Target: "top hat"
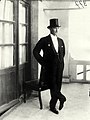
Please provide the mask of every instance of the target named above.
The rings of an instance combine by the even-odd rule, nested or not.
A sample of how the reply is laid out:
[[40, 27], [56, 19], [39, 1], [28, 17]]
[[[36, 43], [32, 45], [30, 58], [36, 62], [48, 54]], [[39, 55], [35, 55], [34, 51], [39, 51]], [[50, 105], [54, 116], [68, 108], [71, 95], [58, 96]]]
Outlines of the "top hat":
[[50, 19], [50, 25], [47, 27], [48, 29], [54, 27], [61, 27], [58, 22], [58, 19]]

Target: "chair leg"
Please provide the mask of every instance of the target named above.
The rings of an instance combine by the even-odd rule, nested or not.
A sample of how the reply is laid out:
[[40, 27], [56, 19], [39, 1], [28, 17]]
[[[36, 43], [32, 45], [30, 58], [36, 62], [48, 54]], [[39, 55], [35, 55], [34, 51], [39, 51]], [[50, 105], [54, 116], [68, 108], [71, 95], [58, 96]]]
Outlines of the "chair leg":
[[23, 95], [24, 99], [23, 97], [24, 103], [26, 103], [26, 85], [24, 80], [23, 83], [23, 91], [24, 97]]
[[26, 103], [26, 93], [24, 93], [24, 103]]
[[40, 109], [43, 109], [42, 103], [41, 92], [40, 90], [38, 91], [39, 97]]
[[23, 90], [24, 96], [24, 103], [26, 103], [26, 89], [24, 87], [24, 92]]

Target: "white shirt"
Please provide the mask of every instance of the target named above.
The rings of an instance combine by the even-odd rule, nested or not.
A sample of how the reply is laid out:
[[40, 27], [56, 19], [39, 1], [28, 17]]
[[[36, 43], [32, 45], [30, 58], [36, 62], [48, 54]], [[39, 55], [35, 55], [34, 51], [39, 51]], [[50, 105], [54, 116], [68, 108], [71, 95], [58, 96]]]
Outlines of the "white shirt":
[[55, 48], [56, 52], [58, 52], [58, 42], [56, 34], [55, 36], [52, 34], [50, 34], [53, 44]]

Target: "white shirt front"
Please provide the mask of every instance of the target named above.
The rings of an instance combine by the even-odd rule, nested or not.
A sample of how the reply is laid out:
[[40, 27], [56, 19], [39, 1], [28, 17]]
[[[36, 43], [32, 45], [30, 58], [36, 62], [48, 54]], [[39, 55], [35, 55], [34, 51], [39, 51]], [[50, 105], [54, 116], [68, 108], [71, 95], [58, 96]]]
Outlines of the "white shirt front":
[[52, 34], [50, 34], [53, 44], [55, 48], [56, 52], [58, 52], [58, 42], [56, 34], [55, 36]]

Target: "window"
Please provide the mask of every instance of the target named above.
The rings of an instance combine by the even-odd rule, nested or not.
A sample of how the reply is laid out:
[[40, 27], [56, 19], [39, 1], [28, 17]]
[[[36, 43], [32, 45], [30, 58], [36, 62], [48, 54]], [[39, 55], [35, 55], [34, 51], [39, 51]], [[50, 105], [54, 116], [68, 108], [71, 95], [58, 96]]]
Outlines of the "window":
[[19, 8], [19, 60], [20, 64], [25, 63], [27, 60], [27, 51], [28, 41], [27, 43], [28, 39], [28, 35], [27, 37], [28, 29], [28, 18], [27, 20], [28, 16], [28, 13], [27, 15], [28, 11], [28, 6], [25, 4], [21, 2], [20, 1]]
[[86, 65], [86, 80], [89, 81], [90, 81], [90, 65]]
[[83, 73], [84, 75], [83, 69], [83, 65], [77, 65], [77, 72], [76, 79], [80, 79], [79, 80], [83, 79]]
[[[20, 0], [19, 5], [19, 11], [16, 10], [18, 10], [17, 6], [18, 2], [13, 0], [1, 0], [0, 3], [0, 69], [3, 69], [17, 65], [16, 64], [17, 55], [16, 48], [17, 44], [16, 46], [16, 39], [19, 37], [19, 64], [23, 64], [23, 63], [27, 62], [28, 58], [27, 60], [28, 55], [27, 57], [28, 47], [28, 10], [29, 6], [26, 2], [22, 2], [22, 0]], [[20, 24], [19, 25], [19, 36], [17, 35], [16, 31], [18, 28], [17, 29], [17, 24]], [[19, 17], [18, 19], [17, 16], [19, 15]], [[17, 22], [19, 18], [19, 21], [18, 23]]]
[[9, 67], [14, 65], [13, 58], [14, 49], [15, 45], [14, 43], [14, 39], [13, 35], [14, 37], [14, 31], [13, 33], [14, 29], [14, 25], [15, 21], [13, 19], [13, 10], [14, 12], [13, 2], [9, 0], [6, 1], [2, 0], [0, 2], [0, 12], [1, 10], [0, 15], [0, 69]]

